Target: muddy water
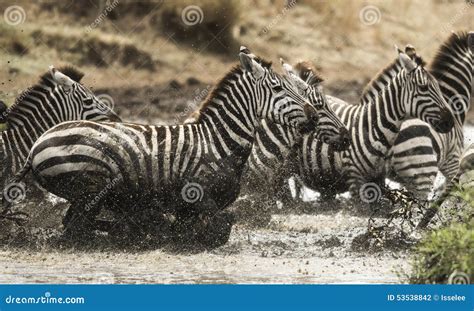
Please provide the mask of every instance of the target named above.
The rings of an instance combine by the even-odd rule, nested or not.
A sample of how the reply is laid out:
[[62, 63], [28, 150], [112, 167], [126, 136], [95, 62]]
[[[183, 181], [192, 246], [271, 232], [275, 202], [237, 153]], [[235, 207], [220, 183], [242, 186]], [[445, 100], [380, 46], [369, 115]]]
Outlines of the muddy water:
[[351, 242], [355, 236], [366, 231], [367, 219], [363, 217], [352, 216], [344, 212], [332, 212], [319, 215], [274, 215], [268, 227], [261, 229], [250, 229], [240, 225], [234, 227], [230, 240], [226, 245], [212, 251], [195, 253], [179, 253], [163, 250], [138, 252], [80, 251], [49, 248], [39, 251], [5, 248], [0, 253], [0, 283], [176, 283], [394, 283], [401, 282], [395, 271], [408, 270], [408, 254], [404, 251], [387, 251], [371, 254], [351, 251]]
[[[64, 249], [48, 246], [42, 248], [16, 247], [3, 245], [0, 249], [0, 283], [396, 283], [403, 282], [396, 273], [401, 271], [409, 272], [410, 253], [406, 248], [401, 250], [386, 249], [376, 252], [360, 249], [356, 251], [351, 248], [353, 240], [367, 230], [368, 217], [354, 214], [344, 210], [317, 212], [305, 215], [297, 214], [273, 215], [270, 224], [264, 228], [249, 228], [243, 225], [234, 226], [229, 242], [225, 245], [212, 251], [188, 253], [161, 249], [149, 251], [112, 251], [99, 248], [86, 251], [68, 248]], [[31, 225], [55, 228], [59, 224], [66, 206], [61, 207], [63, 212], [55, 212], [47, 206], [40, 206]], [[466, 127], [466, 143], [474, 142], [474, 127]], [[307, 201], [313, 195], [307, 194]], [[54, 209], [59, 209], [60, 202]]]

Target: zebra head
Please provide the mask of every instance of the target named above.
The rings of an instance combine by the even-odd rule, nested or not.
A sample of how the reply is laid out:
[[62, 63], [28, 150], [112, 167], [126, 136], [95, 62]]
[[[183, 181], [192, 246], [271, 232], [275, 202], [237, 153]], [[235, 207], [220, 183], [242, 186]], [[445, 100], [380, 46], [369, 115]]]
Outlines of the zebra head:
[[68, 76], [50, 65], [50, 73], [56, 85], [54, 92], [58, 98], [66, 102], [64, 106], [70, 107], [77, 115], [72, 119], [100, 121], [107, 121], [120, 122], [121, 120], [116, 113], [112, 111], [112, 109], [97, 97], [87, 88], [79, 82], [72, 79]]
[[254, 120], [255, 126], [259, 126], [261, 119], [267, 119], [271, 121], [282, 125], [294, 127], [299, 127], [313, 117], [316, 112], [315, 108], [310, 104], [308, 100], [302, 97], [291, 83], [273, 71], [270, 63], [265, 62], [260, 58], [254, 55], [245, 47], [241, 47], [239, 56], [242, 70], [248, 75], [254, 94], [249, 94], [252, 98], [252, 103], [255, 107], [256, 119]]
[[401, 97], [404, 104], [403, 108], [406, 115], [413, 118], [418, 118], [432, 126], [437, 132], [444, 133], [450, 132], [455, 123], [453, 114], [443, 96], [437, 81], [423, 66], [422, 58], [412, 59], [408, 55], [397, 48], [399, 55], [399, 60], [403, 68], [400, 73], [401, 93]]
[[316, 139], [328, 144], [336, 151], [342, 151], [348, 149], [351, 141], [349, 133], [345, 126], [329, 105], [323, 91], [322, 84], [323, 79], [316, 73], [312, 64], [308, 62], [300, 62], [294, 68], [281, 60], [286, 76], [297, 89], [302, 96], [309, 99], [310, 103], [314, 106], [317, 112], [309, 122], [317, 123]]

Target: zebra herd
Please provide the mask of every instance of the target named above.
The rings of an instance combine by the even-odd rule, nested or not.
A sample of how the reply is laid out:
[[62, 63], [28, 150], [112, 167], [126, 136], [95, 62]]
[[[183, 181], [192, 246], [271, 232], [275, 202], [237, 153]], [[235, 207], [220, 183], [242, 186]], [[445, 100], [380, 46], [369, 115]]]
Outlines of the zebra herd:
[[[169, 228], [174, 236], [201, 243], [211, 248], [227, 243], [234, 220], [227, 207], [237, 199], [242, 185], [247, 193], [253, 190], [269, 200], [279, 199], [274, 189], [284, 188], [288, 178], [295, 177], [305, 186], [320, 192], [326, 200], [341, 192], [350, 191], [353, 200], [376, 204], [383, 194], [385, 178], [390, 177], [405, 185], [413, 182], [420, 186], [415, 195], [426, 196], [439, 169], [448, 178], [447, 189], [455, 182], [463, 149], [462, 127], [470, 102], [474, 61], [474, 33], [452, 33], [441, 47], [429, 70], [411, 45], [403, 51], [397, 48], [397, 58], [370, 82], [358, 104], [349, 104], [337, 98], [324, 94], [321, 77], [309, 62], [301, 62], [293, 67], [281, 60], [284, 75], [276, 74], [271, 64], [242, 47], [239, 53], [240, 64], [234, 67], [220, 80], [200, 107], [182, 124], [166, 126], [152, 126], [122, 122], [116, 114], [100, 105], [99, 99], [79, 82], [83, 74], [72, 68], [52, 69], [41, 77], [40, 82], [20, 96], [15, 104], [4, 112], [6, 128], [2, 133], [1, 151], [4, 210], [2, 218], [15, 218], [10, 204], [15, 202], [15, 190], [27, 176], [47, 191], [69, 201], [70, 205], [63, 222], [66, 237], [75, 238], [92, 234], [94, 230], [111, 231], [114, 222], [99, 220], [98, 216], [104, 209], [114, 214], [117, 219], [131, 219], [134, 214], [143, 210], [155, 210], [156, 219], [150, 219], [155, 225]], [[255, 191], [257, 185], [269, 192]], [[382, 190], [375, 194], [368, 186]]]

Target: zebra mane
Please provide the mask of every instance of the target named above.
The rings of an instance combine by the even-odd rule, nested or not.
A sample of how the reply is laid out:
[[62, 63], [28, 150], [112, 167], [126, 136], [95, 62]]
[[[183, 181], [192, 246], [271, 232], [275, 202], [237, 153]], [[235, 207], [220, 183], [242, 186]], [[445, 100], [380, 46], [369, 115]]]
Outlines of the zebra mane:
[[468, 40], [468, 32], [463, 31], [458, 33], [452, 33], [449, 38], [445, 40], [445, 41], [438, 50], [434, 58], [430, 64], [430, 71], [436, 79], [440, 79], [446, 71], [447, 67], [452, 63], [452, 55], [455, 55], [459, 53], [459, 51], [469, 51]]
[[393, 77], [397, 75], [400, 70], [401, 70], [402, 66], [399, 61], [398, 56], [397, 59], [392, 62], [387, 66], [376, 74], [374, 78], [371, 79], [365, 87], [360, 98], [361, 99], [359, 103], [363, 103], [366, 100], [373, 100], [382, 89], [382, 87], [386, 86]]
[[[66, 65], [56, 69], [67, 76], [76, 82], [79, 83], [84, 76], [84, 75], [85, 74], [75, 67], [70, 65]], [[40, 83], [45, 80], [51, 80], [51, 75], [49, 71], [44, 73], [44, 74], [40, 76]]]
[[[44, 92], [44, 86], [53, 86], [56, 84], [52, 78], [51, 73], [48, 71], [40, 76], [39, 80], [36, 84], [31, 87], [29, 87], [24, 91], [16, 98], [14, 103], [8, 109], [6, 113], [5, 119], [5, 123], [9, 126], [9, 122], [15, 115], [20, 117], [23, 113], [23, 110], [30, 110], [25, 100], [29, 95], [33, 91]], [[74, 67], [69, 65], [58, 68], [58, 70], [69, 77], [76, 82], [80, 83], [80, 81], [84, 75], [81, 71]]]
[[[236, 64], [230, 69], [224, 77], [219, 80], [216, 85], [208, 95], [203, 101], [198, 109], [190, 114], [189, 120], [192, 118], [192, 121], [186, 123], [196, 123], [200, 121], [202, 116], [201, 112], [205, 110], [212, 102], [212, 99], [216, 97], [223, 90], [227, 89], [230, 81], [232, 81], [235, 77], [243, 75], [243, 71], [240, 64]], [[272, 64], [272, 63], [261, 58], [256, 56], [255, 60], [265, 68], [270, 69]]]
[[294, 67], [294, 68], [300, 78], [308, 84], [314, 86], [321, 84], [324, 80], [317, 71], [313, 63], [308, 61], [304, 61], [297, 63]]
[[[401, 64], [398, 57], [395, 60], [383, 69], [378, 72], [375, 77], [371, 79], [365, 87], [360, 98], [360, 103], [373, 100], [379, 94], [383, 87], [387, 86], [392, 79], [399, 73], [402, 68]], [[423, 67], [427, 64], [422, 57], [415, 52], [413, 46], [411, 48], [413, 52], [409, 55], [412, 60], [419, 66]]]

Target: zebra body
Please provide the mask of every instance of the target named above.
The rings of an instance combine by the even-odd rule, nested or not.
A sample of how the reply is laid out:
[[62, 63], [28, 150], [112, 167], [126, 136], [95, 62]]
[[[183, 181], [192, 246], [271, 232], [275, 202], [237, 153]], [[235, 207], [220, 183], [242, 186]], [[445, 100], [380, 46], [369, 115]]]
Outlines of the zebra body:
[[474, 32], [469, 33], [455, 33], [442, 45], [430, 67], [430, 70], [438, 81], [442, 92], [445, 99], [451, 107], [456, 120], [455, 125], [451, 131], [445, 134], [439, 133], [427, 124], [417, 120], [410, 120], [404, 123], [394, 146], [391, 167], [395, 180], [406, 186], [413, 186], [417, 196], [425, 198], [432, 189], [434, 180], [439, 170], [446, 178], [445, 189], [437, 195], [442, 197], [444, 193], [449, 192], [455, 181], [455, 177], [459, 168], [460, 157], [464, 150], [464, 138], [463, 127], [465, 119], [465, 113], [469, 110], [473, 85], [474, 67]]
[[[399, 60], [390, 65], [372, 81], [369, 88], [362, 97], [360, 105], [347, 105], [345, 102], [328, 97], [328, 101], [331, 107], [350, 131], [352, 142], [348, 152], [338, 152], [332, 147], [307, 135], [303, 139], [301, 144], [296, 146], [296, 158], [288, 162], [298, 163], [297, 173], [304, 184], [326, 196], [349, 190], [358, 197], [360, 187], [367, 183], [374, 183], [378, 184], [385, 178], [388, 155], [403, 121], [407, 118], [418, 117], [436, 126], [439, 131], [447, 131], [453, 127], [453, 117], [441, 95], [439, 88], [435, 80], [420, 65], [416, 63], [406, 54], [400, 53]], [[390, 79], [392, 72], [398, 73]], [[398, 66], [404, 67], [397, 71]]]
[[[47, 190], [73, 202], [64, 221], [73, 219], [74, 213], [93, 218], [104, 204], [114, 209], [131, 210], [148, 207], [175, 214], [179, 223], [192, 219], [198, 220], [205, 216], [211, 219], [236, 199], [239, 192], [239, 184], [241, 173], [249, 155], [255, 134], [255, 127], [263, 117], [292, 126], [300, 126], [314, 110], [289, 84], [271, 70], [270, 64], [250, 54], [246, 48], [242, 48], [240, 53], [241, 67], [235, 67], [220, 81], [199, 111], [196, 124], [169, 126], [148, 126], [133, 124], [103, 123], [82, 121], [63, 123], [53, 128], [40, 137], [31, 150], [28, 162], [37, 181]], [[231, 223], [227, 222], [224, 229], [219, 229], [220, 238], [218, 244], [225, 243], [230, 233]], [[90, 211], [84, 210], [84, 205], [97, 197], [101, 200]], [[99, 197], [101, 190], [113, 180], [117, 180], [104, 196]], [[27, 165], [18, 178], [28, 170]], [[212, 219], [206, 228], [213, 225]]]

